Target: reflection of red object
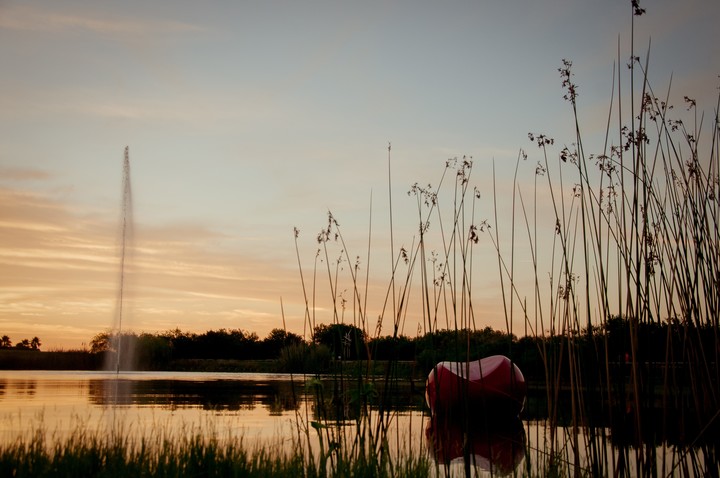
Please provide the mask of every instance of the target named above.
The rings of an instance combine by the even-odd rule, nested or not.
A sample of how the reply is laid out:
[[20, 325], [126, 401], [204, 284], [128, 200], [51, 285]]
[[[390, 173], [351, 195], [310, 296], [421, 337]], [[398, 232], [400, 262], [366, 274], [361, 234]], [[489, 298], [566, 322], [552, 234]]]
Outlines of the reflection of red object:
[[[438, 463], [447, 464], [466, 456], [470, 464], [494, 473], [507, 474], [512, 473], [523, 460], [526, 445], [525, 432], [522, 423], [516, 416], [501, 426], [497, 423], [491, 428], [484, 427], [478, 420], [448, 420], [435, 416], [429, 419], [426, 426], [426, 437], [428, 447]], [[465, 454], [464, 445], [467, 445], [467, 455]]]
[[444, 414], [456, 410], [481, 411], [488, 417], [498, 417], [517, 416], [523, 408], [527, 389], [522, 372], [508, 357], [498, 355], [471, 362], [439, 362], [429, 374], [426, 385], [426, 400], [432, 412]]

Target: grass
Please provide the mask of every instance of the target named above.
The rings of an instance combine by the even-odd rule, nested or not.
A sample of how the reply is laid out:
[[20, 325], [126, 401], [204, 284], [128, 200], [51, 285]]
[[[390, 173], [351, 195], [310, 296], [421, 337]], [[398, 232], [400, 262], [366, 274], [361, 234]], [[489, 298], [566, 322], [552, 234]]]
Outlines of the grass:
[[325, 426], [313, 421], [310, 427], [315, 433], [306, 441], [299, 439], [289, 443], [281, 437], [277, 438], [245, 440], [244, 432], [238, 433], [229, 428], [227, 434], [220, 433], [210, 417], [204, 424], [178, 427], [154, 422], [149, 429], [138, 429], [131, 425], [103, 422], [94, 429], [81, 419], [75, 418], [75, 427], [65, 433], [49, 432], [40, 422], [13, 442], [4, 443], [0, 448], [0, 476], [25, 477], [96, 477], [146, 476], [161, 477], [263, 477], [286, 476], [317, 477], [338, 476], [379, 477], [402, 476], [428, 476], [431, 464], [426, 455], [401, 452], [391, 460], [366, 448], [356, 446], [351, 450], [337, 446], [339, 435], [325, 434]]
[[[143, 437], [118, 431], [109, 433], [78, 428], [64, 439], [50, 441], [45, 430], [40, 426], [30, 438], [5, 445], [0, 450], [0, 476], [25, 477], [122, 477], [133, 476], [178, 477], [198, 476], [209, 477], [266, 477], [283, 476], [322, 477], [329, 475], [325, 461], [317, 461], [303, 449], [281, 449], [279, 444], [270, 442], [267, 446], [247, 446], [244, 441], [220, 437], [204, 428], [171, 434], [159, 429]], [[398, 476], [390, 472], [389, 464], [378, 463], [375, 454], [346, 457], [336, 452], [333, 476]], [[429, 463], [420, 457], [403, 460], [403, 476], [427, 476]]]

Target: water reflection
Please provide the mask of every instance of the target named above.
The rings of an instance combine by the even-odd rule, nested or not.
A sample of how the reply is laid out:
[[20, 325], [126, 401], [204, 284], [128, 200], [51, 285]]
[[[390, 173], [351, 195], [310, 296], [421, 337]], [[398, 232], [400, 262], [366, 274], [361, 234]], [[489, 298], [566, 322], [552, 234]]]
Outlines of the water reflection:
[[427, 420], [425, 433], [428, 449], [439, 464], [450, 464], [457, 461], [461, 461], [468, 464], [493, 473], [508, 474], [514, 472], [524, 458], [526, 449], [526, 436], [522, 421], [518, 418], [510, 419], [504, 423], [496, 423], [488, 425], [477, 419], [458, 420], [446, 419], [435, 416]]
[[31, 397], [36, 394], [37, 386], [36, 380], [28, 379], [19, 379], [21, 380], [14, 381], [0, 380], [0, 398], [4, 397], [6, 390], [10, 393], [20, 396]]
[[224, 412], [234, 412], [242, 410], [252, 410], [259, 406], [265, 407], [271, 415], [298, 409], [297, 393], [293, 393], [293, 388], [298, 389], [300, 385], [285, 381], [209, 380], [157, 379], [143, 380], [120, 379], [99, 379], [89, 381], [89, 403], [100, 406], [147, 407], [175, 410], [185, 408], [200, 408], [207, 411]]
[[[720, 410], [703, 410], [702, 404], [692, 403], [690, 390], [676, 393], [681, 399], [672, 402], [667, 396], [659, 394], [654, 400], [642, 402], [638, 411], [635, 407], [635, 403], [631, 396], [613, 396], [611, 401], [604, 394], [589, 395], [585, 397], [583, 414], [574, 418], [586, 430], [594, 430], [597, 435], [607, 434], [609, 440], [615, 448], [639, 447], [647, 445], [654, 446], [686, 447], [720, 443]], [[548, 421], [548, 410], [547, 393], [546, 389], [530, 388], [527, 403], [522, 415], [523, 421]], [[569, 390], [559, 390], [555, 395], [556, 404], [554, 406], [555, 419], [560, 428], [573, 427], [573, 398]]]

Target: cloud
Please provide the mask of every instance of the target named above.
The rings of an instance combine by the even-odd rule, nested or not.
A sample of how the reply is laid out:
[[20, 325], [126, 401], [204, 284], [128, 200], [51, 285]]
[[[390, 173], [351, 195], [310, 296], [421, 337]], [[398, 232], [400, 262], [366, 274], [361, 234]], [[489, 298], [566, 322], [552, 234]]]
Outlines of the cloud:
[[15, 182], [22, 181], [39, 181], [48, 179], [52, 176], [48, 172], [38, 169], [23, 167], [13, 167], [0, 165], [0, 181], [11, 181]]
[[[10, 335], [12, 339], [38, 335], [47, 347], [75, 347], [112, 325], [119, 289], [119, 229], [115, 214], [77, 214], [55, 196], [0, 187], [0, 283], [0, 333]], [[199, 332], [215, 328], [232, 326], [256, 331], [260, 335], [271, 328], [280, 326], [279, 297], [291, 295], [296, 283], [278, 261], [266, 260], [246, 246], [233, 250], [217, 246], [225, 236], [200, 224], [136, 225], [132, 254], [128, 255], [125, 285], [130, 328], [140, 327], [145, 331], [154, 332], [177, 326]]]
[[[301, 334], [304, 329], [304, 302], [297, 262], [275, 252], [264, 250], [262, 245], [235, 238], [228, 247], [228, 235], [197, 223], [188, 222], [180, 224], [136, 224], [132, 251], [127, 264], [124, 294], [126, 300], [124, 326], [137, 332], [157, 332], [175, 328], [198, 333], [217, 328], [240, 328], [264, 337], [271, 329], [283, 326], [282, 310], [288, 330]], [[115, 214], [78, 214], [57, 197], [0, 187], [0, 265], [5, 273], [0, 278], [0, 333], [9, 335], [13, 340], [38, 335], [44, 343], [43, 348], [78, 346], [89, 341], [94, 334], [113, 326], [119, 289], [118, 225]], [[317, 285], [312, 278], [316, 245], [313, 236], [303, 239], [301, 260], [312, 303], [315, 324], [333, 321], [333, 295], [348, 300], [347, 321], [353, 313], [353, 286], [344, 258], [340, 266], [340, 280], [333, 291], [328, 289], [325, 259], [320, 257]], [[367, 320], [373, 322], [380, 315], [390, 313], [382, 310], [389, 277], [377, 260], [378, 252], [373, 251]], [[420, 316], [415, 293], [407, 322], [402, 333], [415, 333]], [[334, 272], [341, 245], [332, 243], [330, 270]], [[365, 259], [361, 259], [360, 276], [365, 274]], [[487, 321], [490, 305], [482, 307]], [[368, 323], [369, 330], [374, 330], [374, 323]]]
[[161, 33], [178, 33], [195, 32], [203, 30], [199, 26], [171, 20], [150, 20], [142, 18], [117, 16], [84, 12], [62, 12], [25, 5], [13, 5], [0, 8], [0, 29], [31, 32], [57, 32], [82, 30], [98, 34], [131, 36]]
[[[281, 104], [272, 98], [268, 91], [252, 90], [220, 89], [216, 91], [192, 91], [183, 86], [174, 87], [152, 93], [134, 94], [103, 85], [68, 85], [41, 91], [27, 85], [17, 84], [14, 88], [14, 94], [0, 97], [0, 120], [15, 124], [19, 122], [32, 122], [33, 126], [40, 122], [56, 121], [59, 117], [64, 124], [85, 124], [88, 118], [101, 120], [94, 126], [103, 131], [115, 131], [119, 128], [151, 125], [153, 130], [174, 133], [178, 128], [196, 133], [236, 131], [241, 128], [257, 128], [257, 124], [292, 126], [303, 116], [300, 109]], [[25, 174], [26, 179], [32, 179], [30, 170], [8, 170], [14, 175]]]

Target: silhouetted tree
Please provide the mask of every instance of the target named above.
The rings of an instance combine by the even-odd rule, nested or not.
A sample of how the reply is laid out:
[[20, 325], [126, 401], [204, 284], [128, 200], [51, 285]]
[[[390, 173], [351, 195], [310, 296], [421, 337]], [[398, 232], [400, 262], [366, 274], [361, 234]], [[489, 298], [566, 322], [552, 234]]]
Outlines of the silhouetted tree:
[[220, 359], [249, 359], [258, 358], [259, 350], [259, 340], [257, 334], [249, 333], [239, 329], [229, 330], [222, 329], [208, 331], [201, 335], [177, 333], [171, 340], [173, 348], [173, 358]]
[[166, 336], [143, 333], [137, 339], [135, 352], [137, 368], [145, 370], [162, 370], [168, 366], [171, 358], [171, 347], [170, 338]]
[[414, 360], [415, 356], [415, 349], [416, 345], [414, 340], [402, 335], [395, 337], [390, 336], [382, 337], [377, 337], [369, 340], [369, 348], [374, 359], [381, 360]]
[[261, 343], [261, 352], [262, 358], [279, 358], [281, 349], [293, 345], [298, 345], [304, 342], [303, 338], [297, 334], [291, 333], [279, 328], [274, 328]]
[[367, 358], [366, 343], [365, 333], [357, 327], [345, 324], [336, 324], [326, 325], [322, 324], [315, 327], [313, 334], [313, 342], [327, 346], [331, 351], [334, 358], [355, 359], [363, 359]]
[[100, 332], [93, 337], [90, 342], [90, 351], [93, 353], [97, 353], [106, 352], [110, 350], [111, 346], [111, 338], [109, 332]]
[[417, 355], [418, 361], [422, 367], [428, 370], [441, 361], [471, 361], [497, 354], [512, 355], [512, 347], [516, 341], [516, 337], [503, 332], [494, 330], [490, 326], [483, 329], [477, 330], [460, 329], [456, 330], [439, 330], [433, 333], [429, 333], [418, 339]]
[[198, 358], [196, 348], [197, 334], [187, 332], [183, 332], [179, 329], [176, 329], [165, 334], [170, 340], [172, 355], [172, 359], [179, 359]]
[[22, 341], [18, 342], [15, 346], [16, 349], [28, 350], [31, 348], [30, 343], [31, 342], [27, 339], [23, 339]]
[[30, 342], [30, 348], [33, 350], [39, 351], [40, 349], [41, 343], [40, 339], [36, 336], [32, 338]]

